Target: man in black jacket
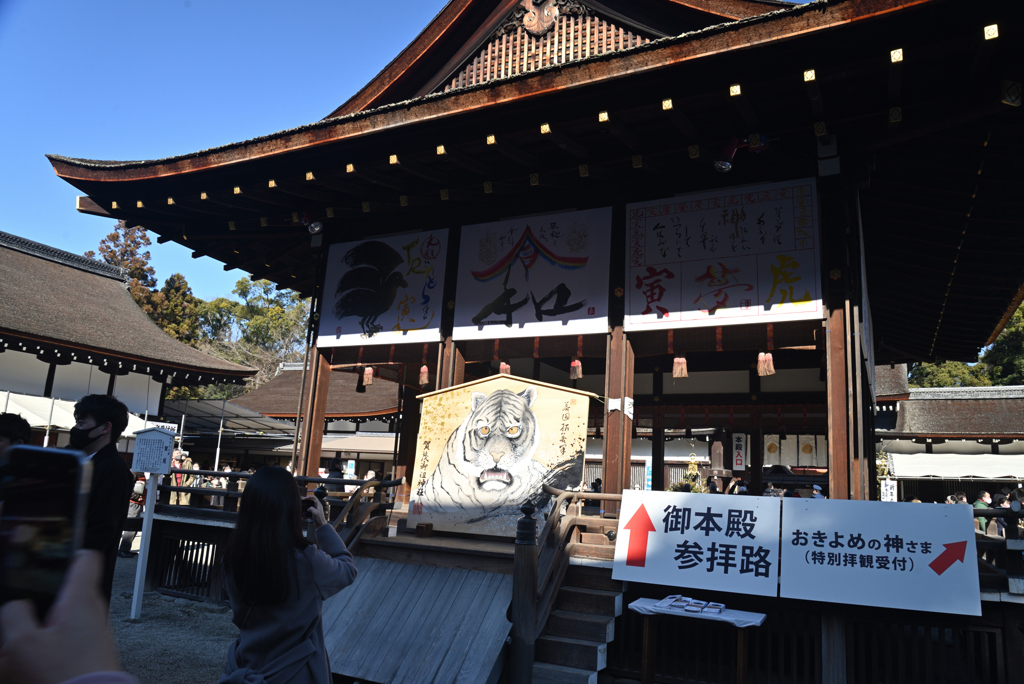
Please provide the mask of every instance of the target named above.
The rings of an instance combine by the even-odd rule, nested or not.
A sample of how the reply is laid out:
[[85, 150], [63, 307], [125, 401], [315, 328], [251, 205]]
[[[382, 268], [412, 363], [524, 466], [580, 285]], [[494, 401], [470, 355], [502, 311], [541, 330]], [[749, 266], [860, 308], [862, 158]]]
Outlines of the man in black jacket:
[[112, 591], [113, 578], [118, 548], [127, 515], [127, 507], [134, 482], [130, 469], [116, 449], [116, 445], [128, 423], [128, 411], [125, 405], [112, 396], [100, 395], [87, 395], [74, 406], [75, 426], [70, 432], [70, 446], [84, 452], [91, 461], [93, 468], [85, 528], [84, 548], [98, 550], [104, 557], [104, 570], [101, 589], [109, 604]]

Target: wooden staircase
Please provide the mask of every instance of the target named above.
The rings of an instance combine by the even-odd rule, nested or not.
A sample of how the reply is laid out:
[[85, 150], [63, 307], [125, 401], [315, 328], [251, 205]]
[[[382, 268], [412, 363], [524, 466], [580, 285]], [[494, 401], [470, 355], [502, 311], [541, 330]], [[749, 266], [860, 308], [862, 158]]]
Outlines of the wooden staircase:
[[[542, 634], [536, 639], [533, 684], [597, 684], [598, 672], [605, 668], [607, 663], [607, 646], [614, 638], [615, 618], [623, 612], [622, 582], [611, 580], [611, 567], [595, 567], [583, 565], [570, 565]], [[616, 523], [595, 518], [593, 524], [588, 520], [584, 531], [581, 527], [575, 548], [576, 556], [609, 560], [614, 556], [614, 544], [605, 533], [605, 528], [614, 530]]]

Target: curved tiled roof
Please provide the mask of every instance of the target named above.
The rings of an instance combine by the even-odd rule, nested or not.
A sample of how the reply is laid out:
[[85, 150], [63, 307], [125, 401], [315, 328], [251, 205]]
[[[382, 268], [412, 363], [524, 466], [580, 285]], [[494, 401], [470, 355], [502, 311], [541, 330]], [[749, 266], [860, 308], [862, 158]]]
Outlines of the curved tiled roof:
[[4, 233], [0, 235], [0, 333], [158, 365], [170, 368], [237, 378], [254, 375], [253, 369], [216, 358], [178, 341], [166, 334], [140, 309], [126, 288], [121, 270], [93, 260]]
[[[373, 384], [366, 387], [366, 393], [356, 393], [357, 375], [350, 372], [331, 372], [325, 415], [330, 418], [378, 416], [397, 413], [399, 386], [385, 378], [375, 377]], [[255, 390], [232, 400], [233, 404], [273, 417], [295, 416], [302, 379], [302, 370], [285, 370]], [[308, 398], [310, 384], [307, 379], [305, 394]]]

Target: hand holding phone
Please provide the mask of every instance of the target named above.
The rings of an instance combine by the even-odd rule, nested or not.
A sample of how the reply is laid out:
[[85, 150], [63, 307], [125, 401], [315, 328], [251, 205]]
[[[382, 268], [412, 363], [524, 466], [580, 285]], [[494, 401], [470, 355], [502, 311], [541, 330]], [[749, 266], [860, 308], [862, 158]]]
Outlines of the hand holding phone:
[[311, 519], [318, 526], [325, 524], [326, 521], [321, 503], [317, 497], [311, 495], [303, 498], [301, 502], [304, 511], [303, 516], [304, 519]]
[[3, 641], [0, 651], [0, 678], [14, 677], [12, 681], [54, 684], [95, 672], [112, 672], [120, 669], [113, 640], [107, 626], [107, 605], [99, 591], [99, 585], [103, 570], [103, 558], [98, 551], [83, 551], [76, 555], [57, 598], [44, 623], [28, 601], [13, 601], [0, 607], [0, 629]]
[[56, 597], [75, 552], [80, 548], [84, 534], [85, 514], [92, 465], [80, 452], [20, 445], [7, 449], [0, 458], [0, 594], [0, 602], [26, 598], [34, 603], [38, 615], [45, 616]]

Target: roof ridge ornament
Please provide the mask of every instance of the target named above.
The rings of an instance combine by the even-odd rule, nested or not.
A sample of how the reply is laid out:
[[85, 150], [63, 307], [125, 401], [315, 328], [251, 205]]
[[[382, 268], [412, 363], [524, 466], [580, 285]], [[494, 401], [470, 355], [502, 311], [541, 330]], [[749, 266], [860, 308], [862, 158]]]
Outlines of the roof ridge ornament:
[[526, 11], [523, 21], [523, 25], [530, 34], [537, 37], [544, 35], [554, 26], [560, 12], [556, 4], [556, 0], [522, 0], [521, 5]]

